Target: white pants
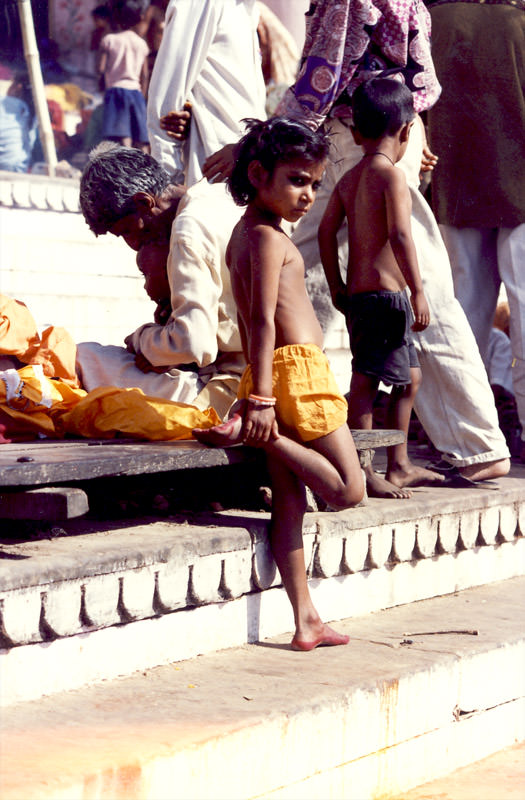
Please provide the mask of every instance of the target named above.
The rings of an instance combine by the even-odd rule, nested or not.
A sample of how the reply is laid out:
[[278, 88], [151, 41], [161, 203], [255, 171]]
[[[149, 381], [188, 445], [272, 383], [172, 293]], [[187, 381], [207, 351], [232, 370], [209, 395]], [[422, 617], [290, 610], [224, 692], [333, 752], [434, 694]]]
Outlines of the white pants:
[[451, 263], [456, 296], [464, 309], [473, 331], [483, 359], [487, 365], [489, 338], [501, 284], [505, 286], [510, 312], [510, 335], [513, 361], [512, 380], [522, 432], [525, 441], [525, 223], [513, 228], [496, 228], [492, 229], [460, 228], [442, 224], [441, 229]]
[[77, 345], [76, 369], [82, 387], [88, 392], [102, 386], [115, 386], [123, 388], [140, 388], [146, 395], [189, 404], [196, 404], [196, 398], [204, 385], [200, 380], [197, 372], [174, 369], [163, 373], [144, 373], [136, 367], [133, 355], [123, 347], [112, 345], [102, 345], [96, 342], [84, 342]]
[[[399, 165], [407, 174], [412, 200], [412, 232], [425, 291], [433, 321], [425, 331], [414, 336], [423, 378], [415, 403], [416, 412], [424, 428], [434, 445], [450, 463], [460, 467], [509, 457], [509, 451], [499, 425], [493, 396], [474, 336], [461, 306], [455, 298], [449, 259], [434, 216], [418, 188], [422, 148], [422, 137], [419, 125], [413, 125], [407, 151]], [[337, 119], [332, 126], [332, 144], [329, 164], [313, 207], [296, 228], [292, 236], [304, 259], [307, 271], [307, 286], [325, 331], [333, 324], [336, 312], [332, 306], [327, 286], [322, 274], [317, 239], [318, 226], [332, 190], [343, 173], [355, 165], [362, 156], [362, 150], [355, 145], [350, 131]], [[340, 264], [344, 276], [348, 256], [346, 228], [340, 230]]]

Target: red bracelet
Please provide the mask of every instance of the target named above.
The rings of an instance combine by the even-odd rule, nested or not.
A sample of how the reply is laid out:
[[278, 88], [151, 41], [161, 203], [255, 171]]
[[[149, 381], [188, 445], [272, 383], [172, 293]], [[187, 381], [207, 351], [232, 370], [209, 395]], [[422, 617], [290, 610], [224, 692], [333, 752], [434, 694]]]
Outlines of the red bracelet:
[[248, 402], [255, 404], [264, 406], [271, 407], [275, 406], [277, 400], [276, 397], [271, 397], [261, 396], [254, 394], [249, 394], [248, 398]]

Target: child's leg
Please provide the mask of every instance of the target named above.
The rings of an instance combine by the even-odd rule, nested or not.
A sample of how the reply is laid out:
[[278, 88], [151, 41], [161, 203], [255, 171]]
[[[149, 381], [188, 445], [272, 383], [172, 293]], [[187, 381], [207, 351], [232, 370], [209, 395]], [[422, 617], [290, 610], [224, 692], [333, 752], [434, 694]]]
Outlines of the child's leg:
[[[349, 428], [345, 424], [335, 431], [311, 442], [306, 446], [285, 435], [281, 435], [259, 445], [270, 456], [278, 459], [303, 482], [335, 509], [342, 509], [350, 507], [361, 501], [364, 495], [364, 488], [358, 456]], [[195, 438], [204, 443], [226, 447], [242, 443], [242, 417], [236, 413], [232, 418], [221, 424], [209, 429], [194, 429], [193, 434]]]
[[310, 650], [319, 645], [339, 645], [348, 643], [348, 636], [338, 634], [321, 620], [313, 604], [307, 584], [302, 534], [303, 521], [306, 505], [304, 485], [277, 457], [268, 456], [268, 466], [272, 481], [272, 500], [271, 545], [274, 558], [293, 609], [295, 625], [295, 634], [292, 640], [292, 648], [298, 650]]
[[[373, 404], [378, 391], [379, 380], [363, 374], [354, 372], [352, 376], [348, 401], [349, 405], [348, 422], [350, 428], [369, 430], [373, 429]], [[372, 497], [407, 499], [412, 495], [409, 491], [397, 486], [374, 471], [371, 462], [365, 469], [367, 493]]]
[[387, 448], [387, 469], [386, 476], [388, 480], [396, 486], [402, 487], [432, 483], [440, 483], [444, 477], [431, 470], [416, 466], [410, 461], [408, 454], [408, 437], [409, 425], [414, 402], [421, 380], [421, 369], [412, 367], [410, 371], [411, 375], [411, 383], [404, 386], [393, 387], [388, 408], [388, 423], [390, 427], [402, 430], [405, 435], [405, 441]]

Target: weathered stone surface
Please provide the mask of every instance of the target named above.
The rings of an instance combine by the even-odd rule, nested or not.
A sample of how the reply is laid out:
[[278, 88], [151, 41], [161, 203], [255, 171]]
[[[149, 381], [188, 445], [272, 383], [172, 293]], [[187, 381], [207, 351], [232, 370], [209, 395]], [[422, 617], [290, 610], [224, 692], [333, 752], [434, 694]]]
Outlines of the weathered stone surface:
[[348, 536], [344, 539], [344, 543], [342, 565], [342, 571], [347, 574], [361, 572], [365, 567], [368, 555], [369, 541], [369, 531], [364, 529], [349, 532]]
[[259, 589], [266, 589], [273, 585], [278, 578], [278, 572], [270, 548], [268, 540], [264, 537], [256, 540], [254, 544], [252, 556], [252, 580], [255, 587]]
[[222, 571], [220, 589], [221, 596], [227, 599], [239, 597], [251, 591], [251, 549], [225, 553], [222, 562]]
[[82, 630], [81, 613], [81, 590], [79, 581], [72, 581], [54, 585], [46, 586], [42, 594], [42, 605], [41, 632], [44, 639], [48, 638], [70, 636]]
[[393, 535], [393, 526], [389, 524], [386, 525], [378, 526], [370, 531], [369, 540], [369, 549], [368, 558], [370, 566], [376, 568], [382, 568], [388, 560], [392, 549]]
[[440, 552], [447, 553], [455, 553], [458, 539], [460, 518], [459, 514], [449, 514], [443, 516], [439, 519], [438, 532], [438, 545]]
[[416, 540], [416, 529], [414, 520], [396, 523], [393, 532], [393, 559], [398, 562], [409, 561], [413, 558], [413, 554]]
[[431, 557], [435, 553], [438, 533], [438, 517], [421, 518], [417, 523], [416, 530], [416, 553], [418, 557], [423, 558]]
[[188, 589], [188, 598], [191, 604], [200, 605], [217, 602], [222, 599], [219, 589], [221, 582], [222, 563], [223, 558], [221, 553], [202, 557], [195, 561], [190, 567], [190, 573]]
[[154, 571], [151, 567], [142, 569], [128, 570], [120, 579], [120, 587], [119, 610], [123, 621], [148, 617], [153, 615], [154, 611], [153, 605], [155, 589], [155, 580]]
[[[181, 565], [177, 563], [170, 562], [161, 565], [157, 572], [156, 585], [157, 600], [161, 607], [169, 611], [187, 606], [187, 599], [189, 579], [189, 569], [187, 564]], [[162, 611], [159, 607], [155, 611]]]
[[518, 526], [518, 517], [515, 505], [506, 505], [500, 507], [499, 528], [499, 535], [503, 541], [510, 541], [515, 537]]
[[342, 539], [338, 537], [323, 537], [318, 537], [314, 553], [314, 562], [313, 575], [317, 577], [327, 578], [341, 573], [342, 564], [343, 548]]
[[5, 593], [0, 599], [0, 616], [1, 630], [3, 641], [0, 646], [5, 647], [14, 644], [25, 644], [40, 641], [42, 637], [40, 631], [41, 599], [40, 592], [32, 588]]
[[84, 582], [81, 587], [82, 603], [82, 621], [84, 625], [97, 628], [110, 626], [120, 622], [120, 615], [118, 609], [119, 595], [120, 589], [118, 576], [114, 574], [94, 576]]
[[500, 508], [497, 506], [482, 509], [480, 516], [480, 539], [482, 544], [489, 545], [494, 544], [497, 538], [499, 527]]
[[7, 492], [0, 494], [0, 519], [52, 520], [63, 520], [77, 517], [87, 513], [89, 507], [86, 493], [80, 489], [69, 487], [57, 487], [48, 486], [17, 492]]
[[480, 522], [480, 512], [477, 510], [461, 511], [460, 518], [459, 543], [465, 549], [473, 548], [478, 538]]

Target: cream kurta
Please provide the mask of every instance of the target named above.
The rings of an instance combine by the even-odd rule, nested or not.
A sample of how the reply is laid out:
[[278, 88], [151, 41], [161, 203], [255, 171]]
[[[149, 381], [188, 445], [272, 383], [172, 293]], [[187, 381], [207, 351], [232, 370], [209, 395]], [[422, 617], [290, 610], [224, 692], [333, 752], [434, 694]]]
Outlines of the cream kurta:
[[[184, 170], [188, 187], [201, 178], [203, 161], [226, 144], [237, 141], [243, 133], [242, 118], [265, 118], [265, 92], [256, 30], [258, 18], [254, 0], [171, 0], [166, 12], [166, 25], [151, 77], [148, 99], [148, 124], [152, 155], [170, 171]], [[176, 144], [160, 127], [159, 119], [170, 111], [181, 110], [187, 100], [192, 103], [192, 118], [189, 136], [182, 146]]]
[[90, 342], [78, 345], [77, 364], [83, 387], [89, 391], [100, 386], [140, 387], [147, 395], [195, 404], [201, 409], [211, 405], [223, 416], [235, 396], [244, 361], [236, 319], [237, 313], [231, 290], [229, 272], [225, 262], [226, 247], [233, 229], [243, 211], [235, 205], [224, 184], [210, 184], [203, 179], [190, 189], [181, 201], [172, 228], [168, 266], [168, 275], [171, 291], [172, 314], [166, 324], [145, 323], [125, 339], [137, 353], [141, 353], [155, 366], [167, 366], [163, 373], [143, 373], [134, 365], [134, 356], [123, 347], [105, 346]]

